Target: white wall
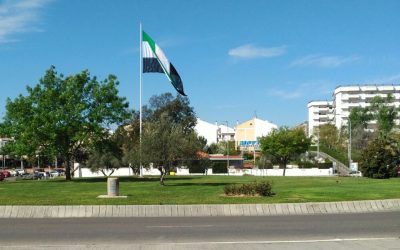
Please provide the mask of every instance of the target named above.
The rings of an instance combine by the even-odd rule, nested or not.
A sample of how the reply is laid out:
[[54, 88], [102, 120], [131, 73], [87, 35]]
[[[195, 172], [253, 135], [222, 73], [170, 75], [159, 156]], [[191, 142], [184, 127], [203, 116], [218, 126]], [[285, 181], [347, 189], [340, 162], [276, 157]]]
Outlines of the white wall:
[[[283, 176], [283, 169], [229, 169], [229, 176], [241, 176], [245, 175], [262, 176]], [[287, 168], [286, 171], [286, 176], [332, 176], [332, 169], [325, 169], [309, 168], [305, 169], [291, 168]], [[112, 176], [129, 176], [133, 175], [131, 168], [121, 168], [113, 172]], [[82, 177], [99, 177], [104, 176], [101, 171], [96, 173], [92, 173], [89, 168], [81, 168], [82, 173]], [[160, 175], [159, 169], [151, 168], [149, 169], [144, 169], [144, 175], [152, 176], [156, 176]], [[187, 175], [191, 175], [188, 169], [184, 168], [178, 168], [176, 174], [182, 176]], [[213, 174], [212, 169], [208, 169], [207, 175], [228, 175], [226, 174]], [[77, 172], [74, 176], [78, 177]], [[111, 171], [108, 172], [105, 171], [108, 175]]]

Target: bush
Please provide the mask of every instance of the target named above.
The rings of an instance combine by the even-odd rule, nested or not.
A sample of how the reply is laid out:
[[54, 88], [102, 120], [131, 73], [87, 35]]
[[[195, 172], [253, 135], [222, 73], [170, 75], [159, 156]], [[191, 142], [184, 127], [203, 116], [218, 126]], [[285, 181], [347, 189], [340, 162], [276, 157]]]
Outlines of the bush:
[[400, 163], [400, 150], [397, 144], [393, 142], [391, 138], [376, 138], [375, 140], [369, 143], [367, 147], [362, 153], [362, 159], [360, 162], [361, 171], [363, 172], [363, 176], [373, 178], [381, 179], [393, 177], [397, 177], [397, 167]]
[[323, 163], [316, 163], [308, 161], [301, 161], [297, 163], [300, 168], [313, 168], [324, 169], [328, 169], [333, 167], [333, 165], [331, 161]]
[[204, 174], [206, 169], [210, 166], [211, 163], [210, 162], [208, 159], [202, 159], [198, 160], [192, 160], [187, 163], [189, 170], [190, 173], [200, 173]]
[[262, 182], [257, 184], [256, 187], [256, 191], [259, 195], [264, 196], [273, 196], [272, 187], [271, 183], [264, 181]]
[[251, 196], [257, 196], [255, 195], [264, 196], [271, 196], [275, 193], [272, 192], [272, 187], [271, 183], [266, 181], [263, 181], [259, 183], [255, 182], [254, 183], [238, 184], [231, 184], [227, 185], [224, 187], [224, 191], [225, 195], [230, 196], [240, 195]]
[[315, 163], [308, 161], [300, 161], [296, 164], [301, 168], [313, 168], [315, 167]]
[[227, 163], [224, 161], [214, 161], [212, 165], [213, 173], [227, 173]]
[[243, 156], [244, 160], [253, 160], [254, 158], [254, 154], [248, 153], [244, 153]]

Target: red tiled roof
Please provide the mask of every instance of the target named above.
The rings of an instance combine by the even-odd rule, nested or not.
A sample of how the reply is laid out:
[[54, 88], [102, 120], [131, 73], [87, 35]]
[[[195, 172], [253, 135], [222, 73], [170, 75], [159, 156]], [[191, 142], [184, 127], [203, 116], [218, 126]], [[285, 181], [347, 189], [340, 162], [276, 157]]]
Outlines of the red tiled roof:
[[215, 155], [211, 155], [209, 156], [210, 160], [218, 160], [225, 159], [225, 160], [229, 158], [231, 160], [244, 160], [243, 157], [242, 157], [239, 155], [235, 156], [231, 155], [229, 157], [227, 156]]

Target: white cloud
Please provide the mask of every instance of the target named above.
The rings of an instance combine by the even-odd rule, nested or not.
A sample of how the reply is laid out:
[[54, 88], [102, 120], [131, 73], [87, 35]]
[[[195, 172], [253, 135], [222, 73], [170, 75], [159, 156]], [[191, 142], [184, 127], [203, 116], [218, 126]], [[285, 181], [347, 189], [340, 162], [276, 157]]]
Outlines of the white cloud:
[[17, 34], [28, 32], [36, 32], [40, 30], [36, 25], [39, 20], [39, 10], [45, 6], [50, 0], [21, 0], [17, 1], [7, 0], [0, 4], [0, 43], [3, 43], [15, 41], [12, 37]]
[[267, 48], [263, 47], [257, 47], [251, 44], [245, 44], [247, 45], [240, 46], [236, 48], [229, 50], [228, 54], [233, 57], [238, 58], [248, 59], [266, 57], [266, 58], [280, 56], [286, 53], [286, 49], [285, 46], [275, 47], [271, 47]]
[[289, 65], [292, 66], [314, 66], [330, 68], [337, 67], [342, 65], [348, 63], [356, 61], [360, 59], [360, 57], [356, 56], [350, 56], [346, 57], [340, 56], [324, 56], [316, 54], [312, 54], [314, 55], [309, 55], [295, 60]]

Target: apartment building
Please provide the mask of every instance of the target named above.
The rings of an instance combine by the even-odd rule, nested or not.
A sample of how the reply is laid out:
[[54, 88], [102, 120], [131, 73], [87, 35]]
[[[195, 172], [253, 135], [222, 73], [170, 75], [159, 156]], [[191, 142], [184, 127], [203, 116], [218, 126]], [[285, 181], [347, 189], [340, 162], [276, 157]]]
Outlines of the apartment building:
[[[387, 97], [388, 94], [392, 94], [393, 98], [393, 102], [389, 104], [400, 108], [400, 85], [382, 85], [358, 85], [338, 86], [333, 93], [333, 101], [313, 101], [308, 103], [309, 131], [310, 136], [315, 133], [316, 129], [318, 126], [329, 123], [329, 122], [333, 124], [339, 129], [343, 126], [347, 126], [348, 122], [348, 118], [351, 112], [354, 107], [365, 107], [369, 106], [372, 99], [376, 96]], [[376, 125], [376, 121], [371, 121], [368, 125], [368, 129], [374, 129]], [[400, 125], [400, 120], [396, 119], [396, 124]]]
[[317, 128], [321, 125], [327, 124], [328, 123], [332, 121], [333, 117], [333, 101], [312, 101], [308, 103], [308, 115], [309, 119], [308, 124], [308, 134], [309, 136], [313, 135]]
[[[389, 94], [393, 94], [393, 102], [388, 105], [392, 105], [398, 108], [400, 105], [400, 85], [354, 85], [352, 86], [340, 86], [335, 89], [333, 95], [334, 102], [333, 104], [334, 108], [333, 113], [333, 122], [337, 128], [339, 128], [348, 124], [348, 118], [353, 107], [367, 107], [375, 96], [385, 97]], [[376, 125], [376, 121], [371, 121], [368, 125], [369, 129], [374, 129]], [[399, 124], [399, 120], [397, 119], [396, 123]]]

